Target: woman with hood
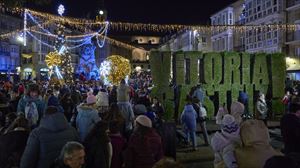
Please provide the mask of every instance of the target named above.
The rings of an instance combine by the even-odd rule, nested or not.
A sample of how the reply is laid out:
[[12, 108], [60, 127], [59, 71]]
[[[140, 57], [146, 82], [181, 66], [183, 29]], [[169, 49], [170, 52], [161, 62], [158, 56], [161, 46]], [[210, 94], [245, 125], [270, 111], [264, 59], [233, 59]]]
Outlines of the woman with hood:
[[236, 123], [235, 119], [232, 115], [226, 114], [222, 120], [221, 132], [219, 132], [215, 133], [211, 140], [211, 145], [214, 152], [215, 159], [214, 160], [214, 167], [216, 168], [220, 168], [224, 167], [229, 168], [236, 168], [238, 167], [235, 155], [234, 156], [234, 151], [235, 147], [240, 145], [240, 134], [239, 136], [240, 129], [238, 123]]
[[101, 120], [98, 114], [98, 112], [96, 108], [96, 98], [93, 94], [92, 92], [88, 92], [87, 95], [86, 104], [82, 104], [77, 107], [78, 114], [77, 115], [76, 120], [76, 124], [79, 134], [80, 139], [82, 142], [93, 127], [94, 127], [97, 122]]
[[192, 98], [188, 95], [187, 94], [186, 99], [187, 103], [184, 108], [184, 110], [181, 115], [181, 123], [182, 121], [184, 131], [188, 140], [188, 142], [190, 142], [190, 138], [192, 139], [193, 149], [193, 150], [197, 150], [196, 132], [196, 124], [197, 114], [192, 104]]

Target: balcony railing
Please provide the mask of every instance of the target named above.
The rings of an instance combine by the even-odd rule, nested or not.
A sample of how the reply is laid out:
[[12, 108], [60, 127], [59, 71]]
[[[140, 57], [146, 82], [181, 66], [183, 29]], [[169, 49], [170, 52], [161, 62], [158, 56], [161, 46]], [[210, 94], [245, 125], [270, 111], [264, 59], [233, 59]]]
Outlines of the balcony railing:
[[287, 42], [298, 41], [300, 41], [300, 30], [296, 30], [298, 31], [288, 33], [287, 40]]
[[287, 8], [293, 7], [294, 6], [300, 4], [300, 0], [289, 0], [287, 4]]

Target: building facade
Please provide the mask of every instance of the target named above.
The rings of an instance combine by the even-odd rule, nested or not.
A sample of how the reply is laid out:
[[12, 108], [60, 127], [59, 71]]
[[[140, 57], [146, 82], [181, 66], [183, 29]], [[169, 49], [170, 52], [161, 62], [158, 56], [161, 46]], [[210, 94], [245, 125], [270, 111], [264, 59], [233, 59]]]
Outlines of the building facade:
[[286, 9], [287, 13], [287, 23], [290, 24], [296, 24], [296, 30], [293, 32], [289, 32], [288, 31], [286, 40], [287, 50], [289, 56], [299, 58], [300, 56], [300, 0], [287, 0], [286, 5], [287, 5]]
[[[212, 46], [212, 50], [217, 52], [222, 51], [224, 51], [243, 50], [244, 41], [242, 37], [243, 37], [243, 32], [239, 33], [234, 30], [231, 26], [235, 25], [236, 24], [240, 25], [243, 24], [244, 18], [242, 14], [243, 14], [243, 6], [244, 0], [240, 0], [230, 5], [218, 12], [214, 14], [210, 17], [211, 21], [211, 25], [217, 29], [213, 29], [211, 39]], [[228, 28], [222, 29], [218, 29], [217, 26], [228, 26]]]
[[[286, 23], [285, 5], [284, 0], [245, 0], [245, 25], [273, 25], [282, 24]], [[285, 52], [285, 32], [275, 28], [267, 27], [269, 28], [264, 28], [250, 29], [246, 31], [245, 38], [245, 50], [250, 53], [261, 52], [271, 53], [278, 52]]]
[[208, 52], [212, 50], [211, 45], [211, 36], [210, 32], [202, 32], [195, 30], [193, 31], [187, 31], [181, 32], [172, 36], [170, 38], [164, 39], [166, 40], [160, 45], [159, 49], [163, 51], [181, 51], [179, 50], [186, 51], [199, 51]]
[[[21, 44], [18, 40], [16, 40], [18, 39], [14, 36], [9, 38], [3, 39], [1, 39], [0, 44], [0, 72], [3, 76], [8, 74], [10, 75], [19, 73], [18, 72], [18, 68], [20, 65]], [[13, 17], [15, 16], [5, 15], [0, 13], [0, 34], [3, 34], [8, 33], [12, 30], [19, 29], [22, 27], [22, 20], [19, 18]]]

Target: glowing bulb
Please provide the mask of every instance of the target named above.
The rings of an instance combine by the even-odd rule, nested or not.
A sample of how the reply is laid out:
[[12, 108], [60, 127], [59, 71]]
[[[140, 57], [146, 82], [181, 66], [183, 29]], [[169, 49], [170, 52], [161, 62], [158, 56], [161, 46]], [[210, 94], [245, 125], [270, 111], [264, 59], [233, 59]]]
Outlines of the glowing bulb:
[[103, 15], [104, 13], [103, 9], [102, 11], [101, 9], [99, 12], [100, 15]]
[[61, 4], [60, 4], [58, 8], [58, 13], [61, 17], [62, 16], [65, 10], [64, 6]]

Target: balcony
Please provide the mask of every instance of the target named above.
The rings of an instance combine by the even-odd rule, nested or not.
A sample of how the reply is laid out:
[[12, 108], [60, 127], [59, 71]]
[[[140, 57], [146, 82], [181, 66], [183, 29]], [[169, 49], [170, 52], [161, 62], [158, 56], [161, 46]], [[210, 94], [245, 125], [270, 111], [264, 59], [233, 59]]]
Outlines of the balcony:
[[233, 50], [237, 52], [244, 52], [245, 50], [245, 45], [241, 45], [239, 46], [234, 46]]
[[291, 11], [296, 10], [300, 8], [300, 0], [289, 0], [287, 4], [287, 8], [286, 9], [287, 11]]
[[300, 30], [296, 30], [298, 31], [288, 33], [287, 37], [287, 41], [286, 44], [289, 45], [300, 45]]

